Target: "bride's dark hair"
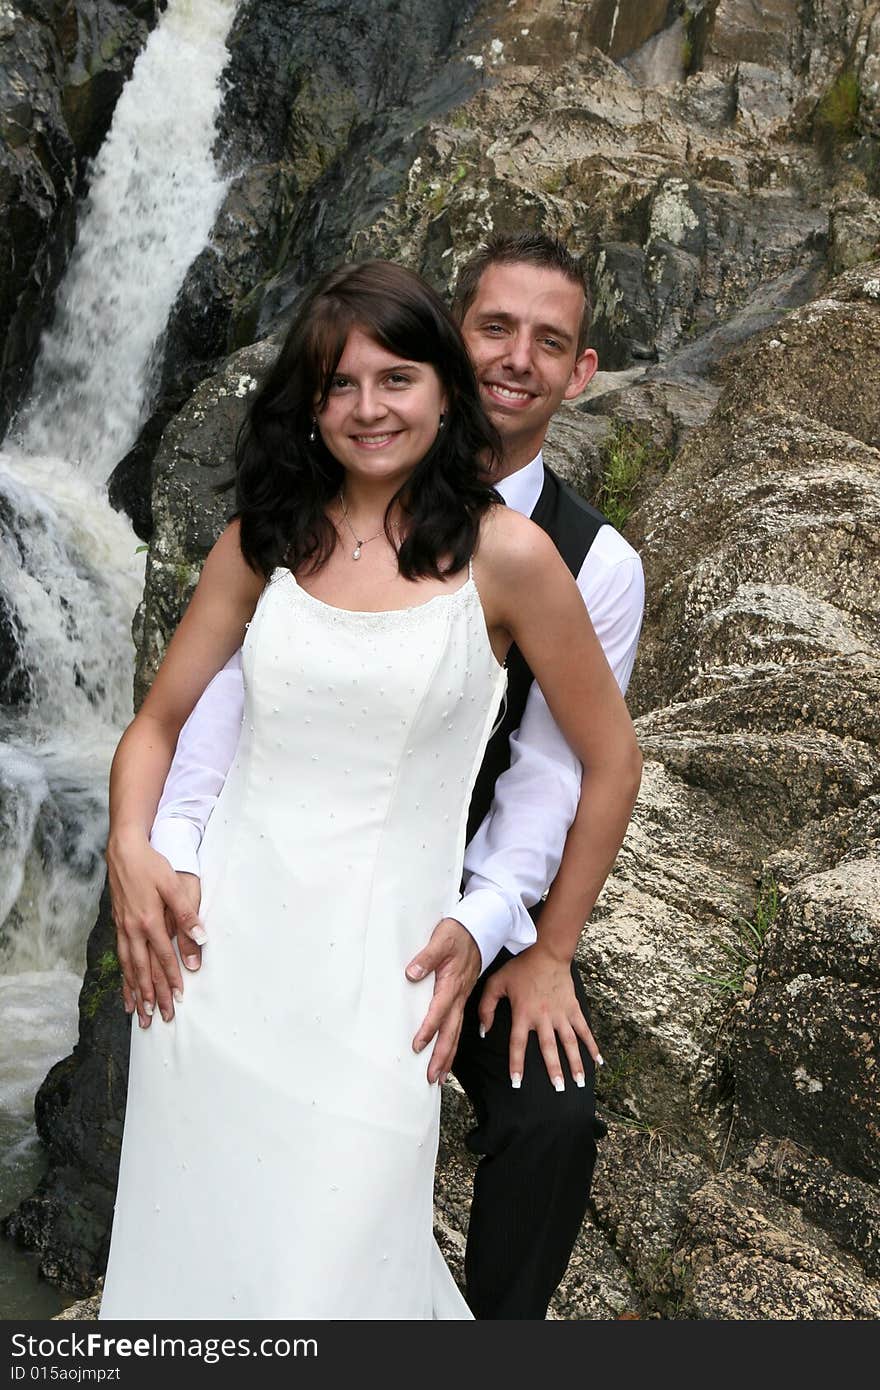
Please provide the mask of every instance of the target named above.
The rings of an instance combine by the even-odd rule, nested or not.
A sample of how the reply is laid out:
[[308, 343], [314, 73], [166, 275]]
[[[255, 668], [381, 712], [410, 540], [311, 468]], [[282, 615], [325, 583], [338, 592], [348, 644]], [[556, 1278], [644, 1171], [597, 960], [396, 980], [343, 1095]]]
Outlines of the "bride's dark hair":
[[390, 515], [395, 500], [403, 507], [408, 526], [398, 553], [399, 571], [409, 579], [454, 573], [466, 564], [475, 549], [481, 515], [498, 497], [488, 480], [500, 454], [500, 440], [482, 408], [472, 365], [458, 327], [437, 294], [417, 275], [388, 261], [374, 260], [338, 268], [322, 279], [300, 306], [275, 363], [256, 394], [236, 441], [236, 516], [240, 518], [241, 550], [251, 567], [269, 578], [276, 565], [287, 564], [294, 571], [319, 569], [331, 555], [337, 534], [324, 509], [340, 490], [345, 473], [313, 428], [314, 415], [324, 406], [350, 331], [357, 327], [390, 352], [434, 367], [445, 389], [447, 404], [444, 427], [390, 503], [385, 515], [385, 530], [391, 544]]

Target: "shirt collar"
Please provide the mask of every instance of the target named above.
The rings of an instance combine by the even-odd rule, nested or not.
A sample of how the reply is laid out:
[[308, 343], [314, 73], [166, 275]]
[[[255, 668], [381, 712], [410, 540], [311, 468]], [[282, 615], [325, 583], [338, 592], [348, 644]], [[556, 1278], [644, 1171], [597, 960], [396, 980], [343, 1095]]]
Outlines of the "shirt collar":
[[543, 452], [539, 451], [538, 455], [529, 463], [520, 469], [504, 478], [494, 485], [508, 506], [527, 516], [531, 515], [540, 497], [544, 481]]

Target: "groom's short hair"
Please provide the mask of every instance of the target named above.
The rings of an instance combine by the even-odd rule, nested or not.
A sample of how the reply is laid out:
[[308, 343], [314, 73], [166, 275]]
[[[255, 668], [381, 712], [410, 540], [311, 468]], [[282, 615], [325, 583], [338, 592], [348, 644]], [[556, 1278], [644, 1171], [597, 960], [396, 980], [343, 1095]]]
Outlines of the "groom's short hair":
[[578, 355], [587, 347], [591, 324], [592, 310], [590, 290], [583, 262], [575, 256], [557, 239], [541, 233], [524, 232], [515, 235], [495, 234], [488, 238], [460, 269], [453, 292], [451, 308], [456, 320], [461, 323], [474, 299], [481, 277], [492, 265], [525, 263], [539, 268], [557, 271], [581, 289], [584, 295], [584, 306], [577, 344]]

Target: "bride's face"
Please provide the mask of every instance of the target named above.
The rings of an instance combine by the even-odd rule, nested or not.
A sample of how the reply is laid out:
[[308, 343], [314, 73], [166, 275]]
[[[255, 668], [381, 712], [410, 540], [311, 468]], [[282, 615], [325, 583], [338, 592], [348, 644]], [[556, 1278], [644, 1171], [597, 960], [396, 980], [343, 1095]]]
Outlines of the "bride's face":
[[428, 363], [409, 360], [388, 351], [359, 328], [352, 328], [332, 379], [326, 403], [316, 416], [319, 432], [330, 453], [354, 476], [399, 486], [409, 476], [436, 438], [446, 403], [445, 391], [436, 370]]

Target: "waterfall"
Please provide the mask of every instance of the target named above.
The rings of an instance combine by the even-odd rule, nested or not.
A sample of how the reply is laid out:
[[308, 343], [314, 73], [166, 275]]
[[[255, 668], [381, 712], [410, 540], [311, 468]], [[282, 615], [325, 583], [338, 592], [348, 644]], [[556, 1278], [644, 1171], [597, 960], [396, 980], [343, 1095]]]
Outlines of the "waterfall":
[[22, 1177], [36, 1144], [31, 1115], [35, 1085], [76, 1038], [76, 998], [103, 875], [107, 779], [113, 748], [130, 717], [133, 662], [131, 621], [143, 587], [143, 558], [130, 525], [107, 502], [106, 483], [112, 468], [131, 447], [150, 408], [165, 324], [188, 267], [205, 245], [228, 184], [212, 158], [228, 32], [237, 0], [170, 0], [117, 102], [111, 129], [91, 169], [90, 190], [79, 214], [77, 240], [57, 298], [53, 323], [42, 339], [31, 391], [0, 454], [0, 1214], [22, 1194]]
[[218, 78], [226, 58], [225, 39], [234, 8], [233, 0], [179, 0], [171, 4], [151, 37], [117, 103], [112, 127], [95, 161], [89, 197], [80, 217], [77, 241], [57, 302], [53, 326], [43, 339], [29, 403], [21, 413], [14, 432], [26, 453], [61, 455], [101, 483], [132, 443], [147, 413], [158, 342], [189, 265], [205, 245], [227, 185], [216, 169], [211, 151], [220, 96]]

